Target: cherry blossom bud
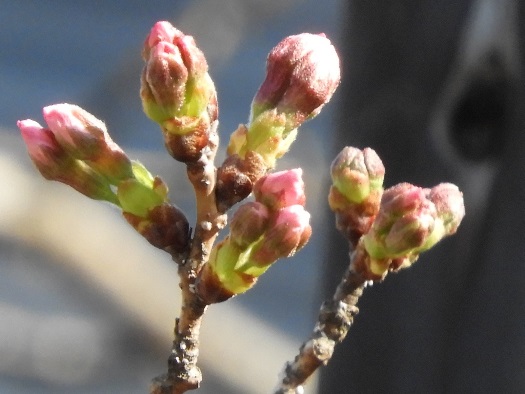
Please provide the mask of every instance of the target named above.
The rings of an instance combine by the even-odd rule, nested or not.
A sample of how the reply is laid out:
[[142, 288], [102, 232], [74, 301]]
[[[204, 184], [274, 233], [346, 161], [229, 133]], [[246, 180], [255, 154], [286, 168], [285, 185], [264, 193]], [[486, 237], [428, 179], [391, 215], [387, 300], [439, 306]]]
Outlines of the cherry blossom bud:
[[144, 111], [148, 117], [161, 125], [166, 132], [178, 135], [182, 135], [191, 132], [196, 128], [202, 128], [203, 121], [207, 127], [217, 119], [217, 107], [215, 87], [208, 73], [208, 66], [203, 53], [196, 45], [193, 37], [184, 34], [168, 22], [162, 21], [156, 23], [144, 43], [143, 56], [146, 62], [141, 79], [141, 97]]
[[270, 214], [267, 207], [259, 202], [247, 202], [239, 207], [232, 218], [230, 225], [230, 233], [231, 241], [235, 243], [242, 248], [246, 248], [251, 244], [258, 240], [265, 231], [268, 223]]
[[293, 205], [304, 205], [306, 200], [304, 183], [302, 177], [302, 168], [282, 171], [269, 174], [259, 179], [254, 186], [253, 191], [256, 201], [263, 203], [270, 209], [275, 211], [281, 208]]
[[353, 147], [345, 147], [334, 160], [331, 165], [331, 174], [333, 185], [350, 201], [356, 203], [361, 203], [365, 199], [373, 192], [378, 190], [382, 191], [383, 182], [385, 171], [383, 164], [381, 160], [374, 150], [366, 148], [362, 151]]
[[317, 35], [305, 33], [285, 38], [270, 52], [267, 62], [267, 74], [252, 103], [249, 123], [245, 129], [239, 128], [231, 137], [227, 153], [231, 155], [237, 154], [243, 159], [248, 152], [253, 151], [262, 156], [267, 168], [273, 168], [277, 159], [287, 152], [297, 135], [297, 129], [301, 124], [317, 115], [321, 109], [331, 98], [340, 81], [339, 59], [334, 47], [323, 33]]
[[426, 239], [432, 231], [437, 214], [435, 207], [426, 197], [424, 189], [407, 183], [402, 183], [384, 191], [379, 212], [370, 230], [364, 237], [364, 245], [371, 256], [378, 259], [387, 257], [392, 258], [401, 256], [423, 245]]
[[28, 150], [29, 156], [41, 174], [45, 179], [58, 181], [72, 187], [79, 192], [90, 198], [111, 202], [118, 205], [118, 201], [107, 180], [87, 165], [71, 156], [58, 142], [53, 132], [49, 129], [43, 127], [35, 121], [28, 119], [16, 122], [19, 128]]
[[74, 158], [84, 161], [91, 167], [114, 183], [132, 176], [131, 162], [124, 152], [110, 137], [103, 122], [79, 106], [68, 104], [57, 104], [44, 107], [43, 112], [44, 119], [60, 145]]
[[465, 210], [463, 196], [461, 192], [456, 185], [448, 183], [442, 183], [429, 190], [428, 197], [435, 205], [437, 210], [437, 214], [443, 222], [443, 224], [448, 235], [450, 235], [456, 232], [465, 214]]
[[[277, 210], [266, 227], [266, 231], [256, 239], [257, 232], [253, 233], [254, 242], [248, 244], [246, 238], [239, 242], [239, 234], [235, 234], [236, 230], [220, 243], [214, 246], [208, 262], [200, 272], [197, 284], [197, 291], [200, 297], [208, 303], [221, 302], [237, 294], [243, 293], [252, 287], [260, 276], [278, 259], [282, 257], [290, 257], [307, 243], [311, 234], [311, 228], [309, 224], [310, 214], [300, 205], [294, 205]], [[246, 204], [247, 210], [262, 207]]]
[[321, 109], [331, 98], [340, 81], [340, 72], [339, 59], [336, 51], [328, 38], [323, 34], [314, 34], [304, 33], [287, 37], [271, 50], [267, 60], [267, 74], [252, 103], [252, 120], [268, 109], [277, 108], [280, 112], [293, 113], [300, 123], [317, 115]]
[[332, 185], [330, 189], [328, 200], [330, 207], [336, 215], [336, 227], [350, 242], [354, 247], [357, 243], [359, 238], [369, 230], [378, 212], [383, 191], [384, 167], [378, 155], [370, 147], [363, 150], [352, 147], [345, 147], [332, 162], [331, 169]]
[[388, 270], [396, 270], [409, 266], [416, 261], [420, 253], [429, 249], [446, 236], [455, 233], [464, 215], [464, 207], [462, 195], [455, 185], [447, 184], [441, 184], [432, 189], [423, 189], [404, 182], [384, 191], [379, 212], [369, 232], [362, 237], [362, 244], [370, 257], [370, 270], [377, 275], [383, 275]]
[[250, 254], [249, 262], [242, 267], [242, 271], [249, 274], [257, 272], [259, 268], [267, 267], [281, 257], [291, 257], [308, 242], [311, 235], [312, 230], [309, 223], [310, 215], [301, 205], [293, 205], [280, 209], [277, 213], [277, 215], [262, 239], [253, 249]]

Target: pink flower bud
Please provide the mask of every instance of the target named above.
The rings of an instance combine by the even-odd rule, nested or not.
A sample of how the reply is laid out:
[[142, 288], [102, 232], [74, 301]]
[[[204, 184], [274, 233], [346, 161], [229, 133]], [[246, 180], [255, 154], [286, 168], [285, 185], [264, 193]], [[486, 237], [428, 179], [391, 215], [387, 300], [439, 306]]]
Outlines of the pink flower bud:
[[16, 122], [19, 128], [28, 150], [29, 156], [41, 174], [45, 179], [58, 181], [72, 187], [79, 192], [91, 198], [99, 200], [105, 200], [118, 205], [118, 201], [107, 180], [88, 166], [72, 157], [68, 153], [57, 141], [52, 131], [43, 127], [35, 121], [29, 119]]
[[258, 240], [265, 231], [268, 223], [270, 214], [266, 206], [258, 202], [249, 202], [240, 206], [232, 218], [230, 225], [230, 235], [231, 241], [235, 243], [243, 249]]
[[463, 199], [463, 195], [456, 185], [448, 183], [442, 183], [432, 188], [428, 193], [428, 197], [435, 205], [437, 209], [437, 214], [443, 222], [446, 231], [448, 235], [454, 234], [459, 226], [465, 214], [465, 208]]
[[306, 198], [304, 190], [304, 183], [302, 179], [302, 168], [292, 169], [268, 174], [257, 181], [254, 186], [253, 192], [257, 201], [262, 203], [272, 210], [276, 211], [281, 208], [296, 205], [304, 205]]
[[273, 222], [263, 237], [261, 243], [256, 245], [251, 253], [250, 260], [255, 267], [263, 267], [271, 264], [281, 257], [290, 257], [307, 243], [311, 235], [312, 230], [309, 223], [310, 215], [301, 205], [292, 205], [279, 210]]
[[184, 134], [192, 131], [193, 125], [198, 125], [201, 118], [205, 117], [208, 125], [215, 121], [217, 117], [216, 91], [208, 72], [208, 66], [203, 53], [196, 45], [193, 37], [185, 35], [174, 27], [168, 22], [162, 21], [155, 24], [144, 43], [143, 56], [146, 62], [141, 79], [141, 95], [144, 112], [153, 120], [159, 123], [169, 132], [176, 134]]
[[384, 265], [388, 269], [395, 270], [409, 265], [415, 261], [420, 253], [429, 249], [446, 236], [455, 233], [464, 215], [464, 208], [462, 194], [456, 186], [449, 184], [442, 184], [430, 189], [424, 189], [406, 183], [402, 183], [386, 190], [383, 195], [379, 212], [369, 232], [362, 237], [363, 244], [371, 259], [385, 261], [392, 258], [390, 266]]
[[85, 110], [75, 105], [67, 104], [58, 104], [44, 107], [43, 114], [45, 120], [57, 141], [72, 157], [86, 162], [94, 169], [114, 183], [132, 176], [131, 162], [124, 152], [110, 137], [103, 122]]
[[252, 120], [265, 110], [277, 107], [279, 111], [294, 113], [299, 123], [318, 114], [322, 108], [331, 98], [340, 81], [340, 72], [339, 59], [335, 49], [329, 40], [324, 34], [312, 34], [305, 33], [297, 35], [290, 36], [281, 41], [270, 53], [267, 60], [267, 74], [252, 103]]
[[67, 166], [72, 160], [65, 150], [60, 146], [51, 130], [43, 128], [40, 124], [32, 120], [28, 119], [19, 121], [17, 123], [27, 147], [29, 155], [31, 159], [44, 177], [49, 180], [54, 180], [63, 167]]

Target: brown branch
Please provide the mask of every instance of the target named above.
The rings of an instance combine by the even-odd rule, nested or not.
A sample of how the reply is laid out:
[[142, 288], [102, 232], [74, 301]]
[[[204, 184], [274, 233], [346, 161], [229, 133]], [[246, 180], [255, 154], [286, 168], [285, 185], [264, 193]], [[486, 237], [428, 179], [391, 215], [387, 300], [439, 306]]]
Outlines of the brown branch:
[[216, 169], [213, 163], [218, 144], [217, 125], [215, 122], [210, 132], [208, 146], [203, 149], [201, 157], [198, 161], [187, 164], [188, 177], [194, 187], [196, 199], [197, 214], [195, 230], [188, 259], [179, 265], [180, 284], [182, 295], [182, 304], [180, 316], [176, 321], [172, 350], [168, 360], [168, 372], [154, 379], [152, 383], [151, 394], [178, 394], [198, 388], [202, 379], [201, 372], [197, 365], [199, 350], [199, 337], [201, 324], [207, 305], [195, 292], [195, 282], [198, 274], [202, 267], [208, 260], [211, 249], [219, 231], [226, 225], [226, 215], [218, 212], [215, 199]]
[[336, 345], [343, 341], [358, 312], [357, 303], [365, 287], [366, 281], [356, 268], [360, 266], [361, 260], [367, 257], [359, 247], [352, 255], [350, 264], [332, 298], [322, 304], [317, 322], [310, 339], [303, 343], [299, 350], [299, 353], [292, 362], [287, 362], [282, 373], [279, 384], [274, 390], [274, 394], [295, 394], [297, 389], [322, 365], [326, 365], [332, 356]]

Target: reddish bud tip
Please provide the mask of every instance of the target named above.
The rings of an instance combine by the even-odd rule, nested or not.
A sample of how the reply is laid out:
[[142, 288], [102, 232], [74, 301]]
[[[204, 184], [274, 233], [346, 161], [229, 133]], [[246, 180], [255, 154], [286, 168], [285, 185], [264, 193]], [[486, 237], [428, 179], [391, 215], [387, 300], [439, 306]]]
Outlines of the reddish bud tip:
[[302, 168], [297, 169], [282, 171], [269, 174], [258, 180], [254, 186], [253, 190], [256, 200], [264, 204], [272, 210], [276, 211], [281, 208], [293, 205], [304, 205], [306, 200], [305, 191], [305, 186], [302, 177]]

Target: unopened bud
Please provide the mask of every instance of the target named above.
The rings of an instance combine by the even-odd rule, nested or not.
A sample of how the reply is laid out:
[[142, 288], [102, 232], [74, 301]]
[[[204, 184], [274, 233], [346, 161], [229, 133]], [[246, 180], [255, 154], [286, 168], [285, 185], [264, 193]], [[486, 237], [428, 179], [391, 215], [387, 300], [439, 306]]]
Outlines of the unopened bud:
[[113, 183], [132, 176], [131, 162], [124, 152], [110, 137], [104, 123], [93, 115], [78, 106], [64, 103], [43, 107], [43, 116], [49, 128], [53, 133], [57, 141], [70, 156], [83, 161]]
[[438, 216], [443, 222], [443, 224], [448, 235], [455, 233], [465, 215], [465, 209], [463, 195], [456, 185], [448, 183], [442, 183], [429, 190], [428, 197], [436, 206]]
[[185, 35], [168, 22], [162, 21], [155, 24], [144, 43], [143, 56], [146, 62], [141, 79], [141, 95], [144, 111], [148, 117], [161, 125], [165, 132], [181, 135], [191, 132], [203, 122], [208, 126], [217, 119], [217, 107], [215, 87], [207, 71], [208, 67], [204, 54], [196, 45], [193, 37]]
[[255, 270], [266, 267], [273, 263], [279, 258], [292, 256], [307, 243], [311, 235], [312, 230], [309, 223], [310, 215], [301, 205], [293, 205], [280, 209], [277, 213], [277, 215], [260, 242], [256, 244], [251, 252], [248, 262], [241, 270], [246, 273], [253, 273], [251, 266]]
[[331, 174], [333, 185], [350, 201], [354, 203], [360, 203], [372, 193], [378, 191], [382, 191], [385, 170], [381, 160], [374, 150], [366, 148], [362, 151], [353, 147], [345, 147], [334, 160], [331, 165]]
[[362, 243], [370, 258], [372, 271], [376, 274], [380, 274], [379, 270], [397, 270], [411, 265], [418, 257], [420, 253], [429, 249], [446, 236], [455, 233], [464, 215], [464, 207], [461, 193], [454, 185], [446, 184], [439, 185], [432, 189], [424, 189], [405, 183], [401, 183], [385, 191], [381, 203], [380, 210], [369, 232], [363, 236]]
[[246, 248], [251, 244], [258, 240], [265, 231], [268, 223], [270, 214], [267, 207], [259, 202], [247, 202], [239, 207], [232, 218], [230, 225], [230, 235], [231, 241], [235, 243], [242, 248]]
[[340, 72], [339, 59], [335, 49], [329, 40], [324, 34], [314, 34], [305, 33], [287, 37], [271, 50], [267, 60], [267, 74], [252, 103], [252, 120], [268, 109], [275, 108], [282, 112], [294, 115], [298, 122], [295, 127], [308, 118], [315, 117], [332, 96], [340, 81]]
[[28, 150], [29, 156], [41, 174], [45, 179], [58, 181], [68, 185], [90, 198], [107, 201], [118, 205], [118, 201], [110, 186], [109, 182], [105, 178], [81, 161], [74, 158], [59, 144], [54, 134], [50, 129], [46, 129], [36, 122], [28, 119], [16, 122], [19, 128]]
[[383, 190], [383, 182], [385, 170], [381, 160], [375, 152], [369, 148], [362, 150], [352, 147], [345, 147], [337, 156], [331, 164], [331, 171], [332, 185], [330, 189], [328, 200], [330, 207], [336, 215], [336, 225], [339, 231], [355, 246], [362, 235], [368, 232], [378, 212]]
[[281, 208], [293, 205], [304, 205], [306, 200], [304, 183], [302, 177], [302, 168], [296, 168], [298, 169], [288, 170], [272, 173], [264, 176], [258, 180], [254, 186], [253, 191], [256, 201], [260, 202], [267, 206], [271, 210], [276, 211]]

